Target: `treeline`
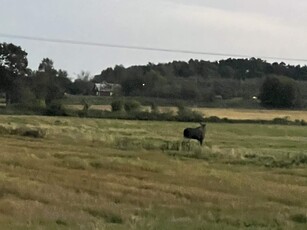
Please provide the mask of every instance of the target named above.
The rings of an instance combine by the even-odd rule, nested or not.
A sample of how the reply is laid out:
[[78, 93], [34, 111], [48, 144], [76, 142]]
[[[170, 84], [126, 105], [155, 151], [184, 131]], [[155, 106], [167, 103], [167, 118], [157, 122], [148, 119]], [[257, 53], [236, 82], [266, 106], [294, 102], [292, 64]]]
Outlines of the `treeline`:
[[52, 59], [44, 58], [39, 65], [37, 70], [28, 69], [27, 53], [20, 47], [13, 44], [0, 43], [0, 92], [5, 96], [6, 105], [13, 104], [42, 107], [52, 106], [54, 102], [62, 98], [67, 94], [80, 95], [94, 95], [94, 83], [100, 83], [104, 81], [121, 85], [121, 90], [117, 91], [115, 96], [151, 97], [172, 100], [183, 100], [194, 105], [235, 98], [251, 99], [258, 98], [264, 106], [273, 107], [305, 107], [305, 101], [307, 97], [307, 66], [295, 66], [282, 63], [268, 63], [263, 60], [254, 58], [246, 59], [230, 59], [213, 62], [200, 60], [190, 60], [189, 62], [177, 61], [161, 64], [154, 64], [126, 67], [118, 65], [113, 68], [107, 68], [98, 75], [91, 77], [87, 72], [81, 72], [77, 79], [72, 80], [65, 70], [56, 69]]
[[236, 59], [228, 58], [230, 59], [212, 62], [200, 60], [195, 60], [191, 59], [189, 62], [179, 61], [175, 61], [168, 63], [155, 65], [155, 64], [150, 63], [144, 66], [134, 66], [126, 68], [122, 66], [118, 65], [113, 68], [108, 68], [102, 71], [101, 74], [95, 76], [93, 80], [97, 82], [104, 80], [120, 83], [129, 75], [133, 75], [145, 78], [149, 72], [154, 72], [166, 79], [179, 78], [189, 78], [194, 77], [203, 79], [207, 79], [213, 77], [228, 79], [243, 80], [257, 78], [261, 78], [268, 75], [279, 75], [286, 76], [295, 80], [300, 80], [307, 81], [307, 66], [293, 65], [287, 65], [283, 62], [279, 63], [275, 62], [271, 64], [263, 60], [254, 58], [246, 59]]
[[39, 65], [37, 70], [33, 70], [28, 67], [27, 53], [20, 47], [13, 44], [0, 43], [0, 93], [5, 99], [5, 104], [8, 105], [15, 104], [26, 107], [45, 108], [52, 105], [56, 101], [63, 98], [65, 94], [69, 93], [74, 94], [92, 94], [93, 84], [90, 80], [88, 74], [83, 72], [79, 74], [79, 78], [73, 81], [68, 77], [68, 73], [64, 70], [59, 69], [55, 69], [53, 61], [48, 58], [44, 58]]
[[[303, 83], [299, 85], [302, 93], [307, 88], [307, 84], [303, 81], [307, 81], [307, 66], [299, 66], [287, 65], [283, 62], [270, 64], [265, 61], [260, 59], [251, 58], [249, 59], [230, 59], [214, 62], [199, 60], [191, 60], [188, 62], [180, 61], [176, 61], [164, 64], [159, 64], [155, 65], [151, 63], [143, 66], [134, 66], [126, 68], [122, 66], [117, 66], [102, 71], [101, 74], [94, 76], [92, 82], [100, 82], [105, 81], [122, 85], [122, 95], [127, 96], [139, 96], [180, 99], [195, 101], [211, 102], [217, 99], [228, 99], [238, 97], [248, 99], [260, 96], [263, 83], [267, 77], [277, 77], [281, 76], [286, 77], [295, 81], [302, 81]], [[302, 94], [300, 96], [307, 96]]]

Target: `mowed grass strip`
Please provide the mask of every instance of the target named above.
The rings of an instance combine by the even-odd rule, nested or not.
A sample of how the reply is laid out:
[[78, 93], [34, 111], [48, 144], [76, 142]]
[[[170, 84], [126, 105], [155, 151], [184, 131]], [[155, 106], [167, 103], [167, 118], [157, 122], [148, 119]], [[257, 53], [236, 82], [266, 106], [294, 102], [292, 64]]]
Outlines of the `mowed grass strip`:
[[[59, 229], [195, 229], [305, 229], [307, 224], [305, 220], [307, 207], [307, 170], [303, 160], [298, 164], [291, 164], [286, 167], [268, 167], [260, 160], [266, 158], [277, 161], [288, 161], [293, 157], [303, 155], [306, 148], [305, 139], [307, 132], [303, 127], [291, 126], [277, 126], [238, 124], [208, 124], [206, 145], [202, 148], [192, 141], [192, 150], [170, 150], [164, 147], [164, 142], [173, 143], [181, 142], [183, 127], [198, 125], [189, 123], [104, 120], [54, 117], [10, 116], [0, 116], [1, 123], [10, 126], [31, 126], [46, 129], [46, 137], [37, 138], [14, 135], [0, 135], [1, 150], [0, 167], [0, 220], [2, 229]], [[118, 146], [120, 140], [127, 141], [126, 145]], [[136, 143], [131, 147], [130, 142]], [[154, 141], [156, 145], [149, 145]]]

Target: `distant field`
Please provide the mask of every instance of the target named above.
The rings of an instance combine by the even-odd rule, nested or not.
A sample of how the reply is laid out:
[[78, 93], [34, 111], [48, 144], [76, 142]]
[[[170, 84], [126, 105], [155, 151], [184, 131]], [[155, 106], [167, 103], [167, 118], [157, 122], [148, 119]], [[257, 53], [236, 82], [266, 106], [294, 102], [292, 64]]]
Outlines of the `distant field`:
[[[223, 108], [191, 108], [194, 110], [202, 113], [205, 117], [216, 116], [220, 118], [236, 119], [241, 120], [245, 119], [258, 120], [272, 120], [275, 118], [288, 118], [288, 119], [293, 121], [297, 119], [299, 120], [303, 120], [307, 121], [307, 111], [297, 110], [277, 110], [255, 109], [243, 109]], [[170, 111], [174, 111], [174, 112], [178, 111], [176, 107], [160, 107], [160, 110], [164, 112]]]
[[192, 123], [135, 121], [56, 117], [24, 116], [0, 116], [0, 217], [1, 229], [171, 229], [307, 229], [307, 128], [299, 126], [262, 125], [250, 124], [207, 124], [206, 146], [201, 147], [192, 140], [190, 149], [182, 146], [182, 131], [185, 127], [198, 125]]
[[5, 98], [1, 98], [0, 96], [0, 107], [5, 107], [6, 103], [5, 102]]
[[[111, 106], [109, 105], [92, 105], [91, 104], [90, 109], [101, 110], [111, 111]], [[66, 105], [67, 108], [77, 110], [81, 110], [83, 109], [83, 105]]]
[[[303, 120], [307, 121], [307, 111], [293, 110], [276, 110], [254, 109], [243, 109], [221, 108], [193, 108], [193, 110], [197, 111], [202, 113], [205, 117], [216, 116], [220, 118], [237, 119], [241, 120], [245, 119], [258, 120], [272, 120], [275, 118], [287, 118], [292, 121], [296, 120]], [[111, 111], [111, 105], [93, 105], [89, 108], [97, 110], [104, 110]], [[167, 112], [171, 111], [176, 112], [178, 108], [174, 107], [163, 107], [159, 107], [160, 112]], [[80, 110], [84, 107], [81, 105], [68, 105], [67, 107], [73, 109]], [[151, 111], [149, 106], [143, 109]]]
[[284, 110], [274, 110], [246, 109], [231, 109], [211, 108], [203, 108], [199, 109], [194, 109], [201, 112], [206, 116], [217, 116], [221, 118], [238, 119], [254, 119], [271, 120], [275, 118], [283, 118], [287, 117], [290, 120], [297, 120], [295, 119], [303, 120], [307, 121], [307, 111]]

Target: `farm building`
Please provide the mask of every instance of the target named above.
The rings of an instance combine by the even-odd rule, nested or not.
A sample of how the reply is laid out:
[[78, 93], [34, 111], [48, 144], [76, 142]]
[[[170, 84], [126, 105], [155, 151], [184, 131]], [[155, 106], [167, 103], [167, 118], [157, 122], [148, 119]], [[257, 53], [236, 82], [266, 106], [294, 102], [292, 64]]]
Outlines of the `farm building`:
[[108, 83], [104, 81], [105, 82], [99, 83], [95, 83], [94, 88], [94, 92], [96, 96], [111, 96], [115, 94], [113, 93], [117, 91], [122, 87], [118, 84]]

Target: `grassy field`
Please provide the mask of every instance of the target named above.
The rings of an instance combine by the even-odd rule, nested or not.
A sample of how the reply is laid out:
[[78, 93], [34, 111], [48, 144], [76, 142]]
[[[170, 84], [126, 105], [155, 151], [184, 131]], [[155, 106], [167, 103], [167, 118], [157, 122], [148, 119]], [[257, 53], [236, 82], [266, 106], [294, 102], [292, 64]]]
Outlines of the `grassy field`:
[[[209, 108], [204, 107], [200, 108], [191, 108], [195, 111], [198, 111], [206, 117], [216, 116], [220, 118], [225, 118], [239, 120], [272, 120], [276, 118], [286, 118], [292, 121], [299, 120], [303, 120], [307, 121], [307, 111], [303, 110], [281, 110], [251, 109], [227, 108]], [[111, 111], [111, 105], [91, 105], [89, 109]], [[159, 109], [160, 112], [168, 112], [172, 111], [172, 112], [176, 113], [178, 109], [172, 106], [160, 106]], [[70, 109], [78, 110], [82, 110], [83, 106], [81, 105], [67, 105], [66, 107]], [[143, 110], [147, 111], [151, 110], [149, 106], [143, 106]]]
[[239, 109], [207, 108], [202, 108], [194, 110], [201, 112], [206, 116], [210, 117], [211, 116], [216, 116], [220, 118], [236, 119], [265, 120], [272, 120], [275, 118], [288, 118], [288, 119], [293, 121], [297, 119], [298, 120], [303, 120], [307, 121], [307, 111], [295, 110], [276, 110], [254, 109]]
[[208, 124], [205, 146], [201, 147], [192, 140], [190, 148], [182, 146], [182, 131], [185, 127], [198, 125], [190, 123], [135, 121], [28, 116], [0, 116], [0, 224], [0, 229], [236, 229], [307, 229], [307, 128], [300, 126], [288, 126], [245, 124]]

